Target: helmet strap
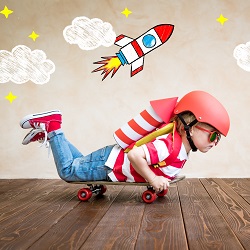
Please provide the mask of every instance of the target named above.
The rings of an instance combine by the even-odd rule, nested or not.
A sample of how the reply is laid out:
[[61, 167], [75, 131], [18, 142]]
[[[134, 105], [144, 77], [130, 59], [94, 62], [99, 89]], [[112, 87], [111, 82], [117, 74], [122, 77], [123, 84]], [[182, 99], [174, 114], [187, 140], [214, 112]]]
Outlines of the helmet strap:
[[193, 152], [196, 152], [197, 150], [197, 148], [194, 143], [191, 137], [190, 132], [190, 128], [198, 122], [196, 119], [191, 122], [192, 123], [187, 124], [183, 118], [180, 114], [177, 114], [177, 115], [183, 124], [184, 125], [184, 129], [186, 133], [186, 137], [190, 145]]

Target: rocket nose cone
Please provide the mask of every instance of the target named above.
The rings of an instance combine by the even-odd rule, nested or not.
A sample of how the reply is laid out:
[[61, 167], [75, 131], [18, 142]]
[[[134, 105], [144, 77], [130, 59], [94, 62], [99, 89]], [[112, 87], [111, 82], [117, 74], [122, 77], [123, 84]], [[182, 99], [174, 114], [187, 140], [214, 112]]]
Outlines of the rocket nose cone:
[[162, 25], [155, 26], [154, 29], [158, 35], [162, 43], [165, 43], [170, 37], [171, 36], [174, 29], [174, 25], [168, 24], [160, 24]]

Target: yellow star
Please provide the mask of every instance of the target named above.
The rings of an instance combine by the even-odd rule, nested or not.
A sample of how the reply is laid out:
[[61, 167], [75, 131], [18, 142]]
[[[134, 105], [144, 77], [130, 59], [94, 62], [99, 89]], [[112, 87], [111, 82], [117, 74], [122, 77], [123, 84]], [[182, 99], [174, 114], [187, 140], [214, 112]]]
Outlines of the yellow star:
[[127, 18], [132, 12], [126, 8], [121, 12], [121, 13], [125, 15], [126, 17]]
[[9, 15], [13, 13], [13, 11], [8, 9], [6, 5], [4, 8], [0, 13], [4, 15], [5, 15], [5, 16], [7, 19]]
[[18, 97], [14, 95], [13, 96], [12, 92], [8, 92], [10, 93], [6, 96], [5, 95], [5, 99], [9, 100], [10, 103], [14, 102], [12, 101], [14, 100]]
[[34, 41], [40, 36], [33, 31], [29, 36], [32, 40], [33, 38], [33, 42]]
[[216, 19], [217, 21], [221, 23], [222, 26], [224, 23], [225, 22], [229, 19], [226, 18], [221, 14], [219, 18]]

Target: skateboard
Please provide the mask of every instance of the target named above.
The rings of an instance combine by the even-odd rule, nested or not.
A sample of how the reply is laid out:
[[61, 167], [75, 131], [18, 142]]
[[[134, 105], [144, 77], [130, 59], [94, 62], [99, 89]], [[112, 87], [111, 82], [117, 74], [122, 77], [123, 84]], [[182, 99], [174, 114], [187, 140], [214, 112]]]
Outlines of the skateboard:
[[[72, 182], [70, 183], [79, 184], [84, 184], [88, 186], [88, 188], [81, 188], [78, 192], [78, 199], [81, 201], [87, 201], [91, 198], [93, 193], [97, 195], [101, 195], [105, 193], [108, 185], [121, 185], [125, 186], [129, 185], [136, 186], [146, 186], [147, 190], [142, 193], [142, 200], [146, 203], [151, 203], [155, 201], [157, 197], [162, 197], [166, 195], [168, 191], [168, 189], [164, 190], [160, 192], [156, 192], [150, 184], [146, 182], [144, 183], [124, 182], [118, 182], [98, 181], [89, 181], [87, 182]], [[169, 182], [171, 186], [171, 184], [178, 182], [186, 178], [184, 177], [186, 176], [179, 176], [173, 180]]]

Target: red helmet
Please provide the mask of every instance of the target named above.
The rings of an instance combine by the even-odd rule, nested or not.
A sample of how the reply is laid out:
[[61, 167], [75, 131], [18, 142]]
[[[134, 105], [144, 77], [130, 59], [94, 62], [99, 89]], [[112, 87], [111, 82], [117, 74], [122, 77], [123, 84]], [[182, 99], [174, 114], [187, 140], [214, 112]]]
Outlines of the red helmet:
[[229, 130], [230, 125], [230, 121], [229, 116], [227, 112], [220, 102], [214, 97], [208, 93], [203, 91], [192, 91], [184, 96], [177, 104], [174, 110], [174, 114], [179, 114], [186, 111], [191, 111], [195, 116], [198, 122], [202, 122], [207, 123], [215, 128], [222, 134], [226, 136]]

